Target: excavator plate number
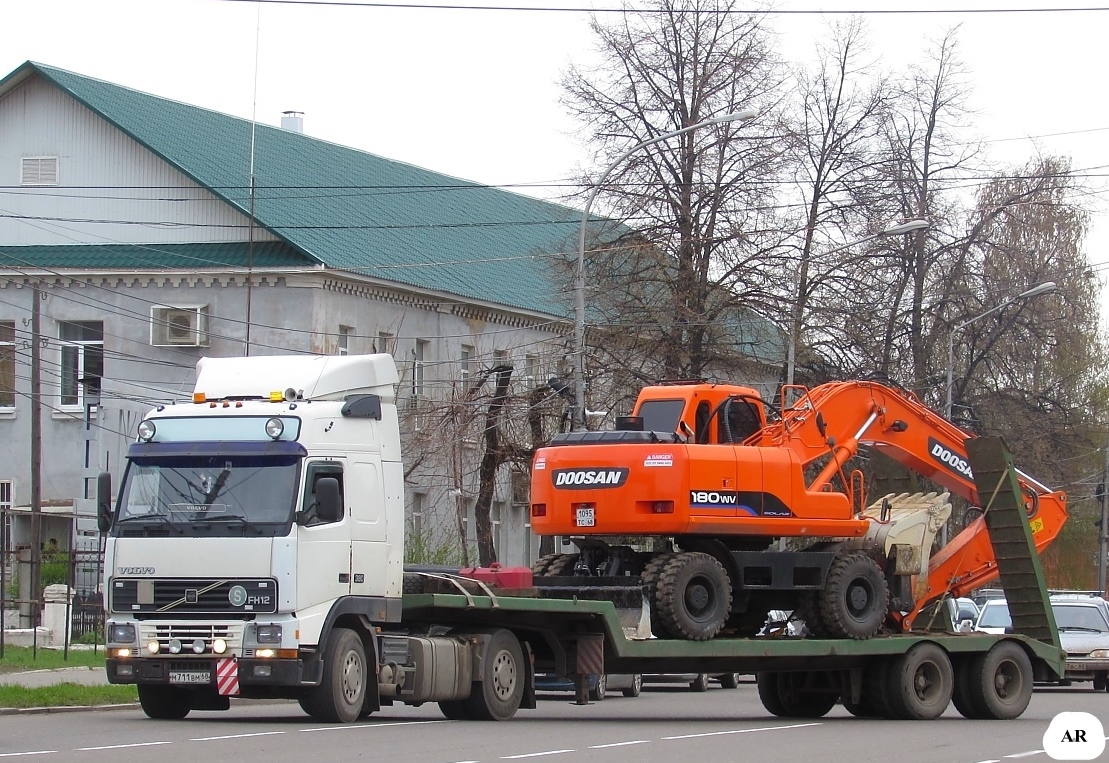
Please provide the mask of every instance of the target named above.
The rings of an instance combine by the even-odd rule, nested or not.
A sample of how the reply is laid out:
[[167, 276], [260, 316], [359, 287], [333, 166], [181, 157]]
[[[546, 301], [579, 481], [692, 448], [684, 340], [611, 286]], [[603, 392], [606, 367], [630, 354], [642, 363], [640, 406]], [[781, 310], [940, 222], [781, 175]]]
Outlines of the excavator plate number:
[[576, 508], [576, 514], [575, 519], [577, 527], [591, 527], [595, 526], [595, 508], [591, 506], [587, 507], [580, 507]]

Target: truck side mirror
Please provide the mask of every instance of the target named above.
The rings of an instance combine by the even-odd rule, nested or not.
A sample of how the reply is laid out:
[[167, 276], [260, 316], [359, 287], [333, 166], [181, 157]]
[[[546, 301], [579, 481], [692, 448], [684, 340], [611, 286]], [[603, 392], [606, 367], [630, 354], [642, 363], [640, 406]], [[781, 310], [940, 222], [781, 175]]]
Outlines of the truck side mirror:
[[111, 474], [107, 471], [98, 473], [96, 487], [96, 507], [98, 528], [100, 532], [107, 532], [111, 526], [112, 508], [111, 504], [112, 492], [112, 481]]
[[317, 503], [316, 514], [322, 522], [336, 522], [342, 517], [342, 506], [338, 480], [334, 477], [322, 477], [316, 481], [314, 488]]

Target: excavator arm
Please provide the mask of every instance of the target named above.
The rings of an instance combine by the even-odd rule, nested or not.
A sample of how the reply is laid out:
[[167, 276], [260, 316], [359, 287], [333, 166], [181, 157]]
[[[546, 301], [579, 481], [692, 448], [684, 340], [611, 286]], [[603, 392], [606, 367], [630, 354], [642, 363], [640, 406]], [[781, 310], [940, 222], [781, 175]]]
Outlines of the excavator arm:
[[[852, 490], [843, 472], [844, 465], [862, 446], [882, 452], [912, 471], [943, 486], [984, 513], [990, 509], [991, 495], [980, 495], [966, 453], [965, 442], [972, 437], [934, 412], [910, 393], [873, 382], [851, 381], [829, 383], [804, 392], [799, 401], [758, 435], [759, 445], [774, 445], [794, 450], [809, 474], [819, 469], [808, 490], [833, 490], [837, 475], [846, 491]], [[926, 579], [916, 581], [917, 605], [901, 617], [902, 626], [908, 629], [917, 613], [932, 601], [944, 595], [961, 596], [998, 578], [998, 568], [984, 520], [980, 515], [931, 558]], [[1041, 552], [1058, 536], [1067, 517], [1065, 492], [1051, 489], [1019, 470], [1017, 474], [1036, 549]], [[853, 496], [854, 505], [865, 504], [865, 497]]]

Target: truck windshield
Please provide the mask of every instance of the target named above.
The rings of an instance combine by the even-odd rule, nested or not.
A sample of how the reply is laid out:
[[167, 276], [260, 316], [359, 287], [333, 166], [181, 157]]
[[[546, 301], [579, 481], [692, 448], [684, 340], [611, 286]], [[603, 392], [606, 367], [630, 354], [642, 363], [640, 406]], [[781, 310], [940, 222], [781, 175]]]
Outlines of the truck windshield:
[[112, 532], [117, 535], [161, 535], [172, 534], [201, 536], [224, 535], [275, 535], [287, 533], [292, 522], [300, 458], [286, 454], [273, 455], [239, 454], [191, 455], [132, 457], [121, 488], [117, 519]]

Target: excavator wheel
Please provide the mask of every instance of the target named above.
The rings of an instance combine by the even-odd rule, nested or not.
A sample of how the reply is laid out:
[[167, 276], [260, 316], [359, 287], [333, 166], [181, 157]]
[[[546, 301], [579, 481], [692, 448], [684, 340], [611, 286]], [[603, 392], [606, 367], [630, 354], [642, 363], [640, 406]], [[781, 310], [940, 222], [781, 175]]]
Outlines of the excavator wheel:
[[573, 575], [575, 567], [579, 558], [579, 554], [556, 554], [554, 559], [548, 565], [545, 575], [553, 577]]
[[826, 638], [828, 634], [822, 623], [819, 605], [819, 592], [806, 591], [801, 593], [797, 605], [793, 611], [793, 615], [804, 623], [809, 636], [816, 638]]
[[661, 552], [651, 557], [645, 565], [640, 577], [641, 583], [646, 589], [646, 594], [650, 609], [652, 633], [657, 636], [662, 635], [664, 631], [662, 623], [658, 616], [659, 608], [657, 598], [658, 581], [662, 571], [668, 562], [677, 555], [671, 552]]
[[889, 603], [889, 591], [886, 579], [876, 562], [865, 553], [857, 552], [837, 557], [829, 569], [822, 592], [819, 597], [819, 620], [830, 637], [837, 638], [867, 639], [876, 634], [884, 623]]
[[731, 584], [727, 572], [718, 560], [707, 554], [696, 552], [683, 552], [670, 559], [663, 568], [659, 577], [655, 598], [657, 602], [658, 614], [664, 633], [676, 638], [701, 641], [711, 639], [723, 628], [730, 613], [732, 596]]
[[561, 554], [546, 554], [535, 561], [532, 567], [533, 576], [545, 576], [549, 574], [548, 570], [553, 562], [561, 556]]

